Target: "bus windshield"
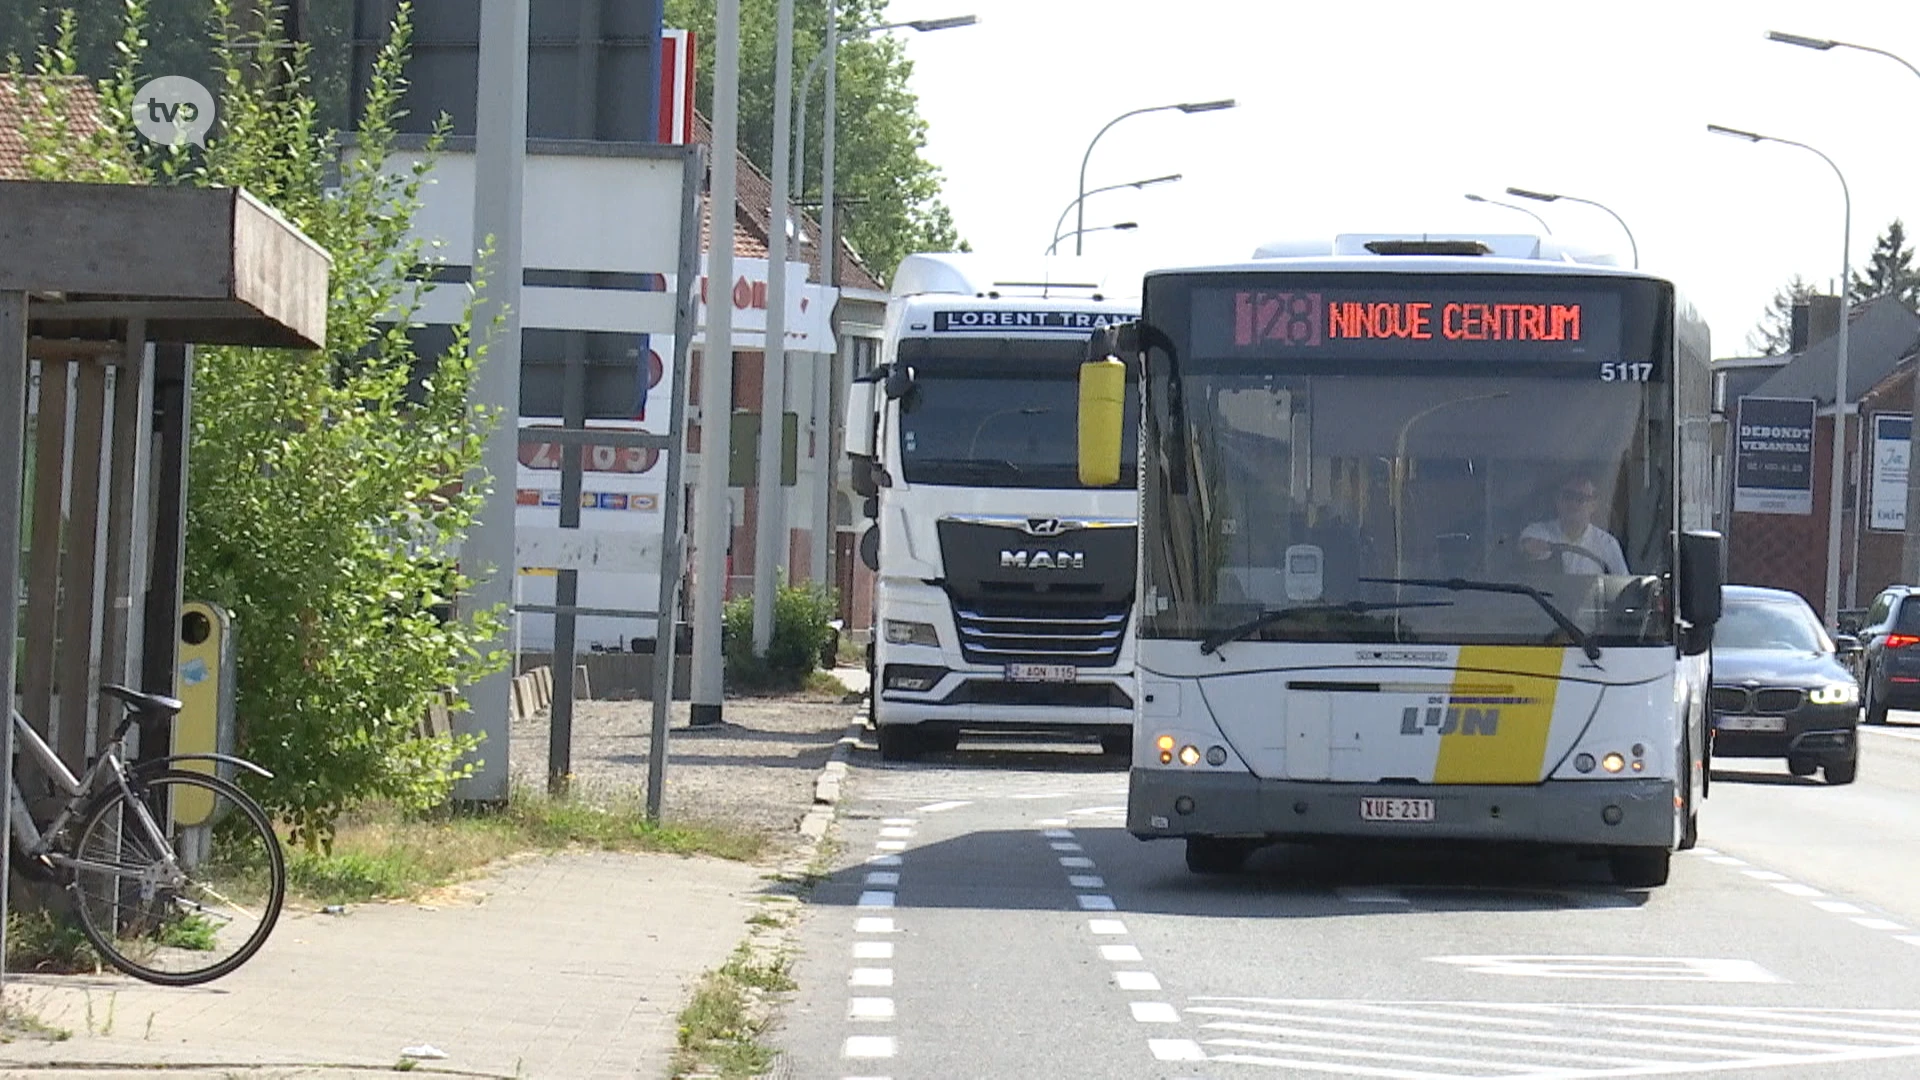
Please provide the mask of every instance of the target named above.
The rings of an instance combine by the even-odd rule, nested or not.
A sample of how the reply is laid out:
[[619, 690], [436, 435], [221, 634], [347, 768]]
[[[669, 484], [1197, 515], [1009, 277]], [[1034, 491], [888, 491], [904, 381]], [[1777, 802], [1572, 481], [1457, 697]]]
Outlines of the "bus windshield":
[[[1077, 422], [1078, 366], [1086, 353], [1083, 339], [1066, 340], [1006, 340], [939, 343], [934, 349], [912, 339], [901, 342], [900, 360], [914, 368], [913, 388], [899, 403], [900, 458], [907, 483], [989, 487], [1066, 488], [1077, 487]], [[1130, 394], [1122, 487], [1133, 486], [1137, 395]]]
[[[1654, 366], [1648, 319], [1621, 321], [1622, 296], [1587, 297], [1580, 333], [1601, 345], [1585, 357], [1474, 349], [1451, 340], [1436, 354], [1396, 334], [1336, 357], [1273, 348], [1237, 356], [1206, 317], [1205, 298], [1149, 284], [1147, 309], [1149, 484], [1143, 510], [1144, 636], [1407, 643], [1638, 645], [1670, 642], [1671, 628], [1661, 596], [1669, 570], [1674, 486], [1668, 379]], [[1157, 312], [1185, 306], [1193, 318], [1160, 319]], [[1437, 340], [1443, 298], [1431, 306]], [[1603, 310], [1615, 323], [1603, 331], [1596, 321]], [[1551, 333], [1550, 314], [1534, 325]]]

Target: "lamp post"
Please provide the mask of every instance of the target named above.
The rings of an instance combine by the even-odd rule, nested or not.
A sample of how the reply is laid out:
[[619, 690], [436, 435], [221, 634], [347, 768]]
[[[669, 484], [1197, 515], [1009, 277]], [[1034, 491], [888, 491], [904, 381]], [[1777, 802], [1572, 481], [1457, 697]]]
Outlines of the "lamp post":
[[[828, 31], [829, 40], [809, 64], [800, 81], [795, 121], [794, 172], [791, 188], [793, 201], [798, 202], [804, 191], [804, 180], [807, 103], [812, 83], [824, 68], [830, 55], [836, 53], [838, 41], [894, 29], [909, 29], [926, 32], [977, 24], [977, 16], [971, 15], [888, 23], [839, 31], [830, 13]], [[830, 115], [836, 103], [830, 91], [826, 107]], [[823, 260], [823, 274], [826, 266]]]
[[1839, 323], [1836, 340], [1837, 352], [1834, 423], [1832, 441], [1829, 498], [1829, 524], [1824, 615], [1830, 624], [1838, 626], [1839, 560], [1841, 536], [1841, 505], [1844, 480], [1845, 418], [1850, 407], [1847, 398], [1849, 313], [1847, 284], [1850, 274], [1851, 201], [1848, 186], [1840, 169], [1826, 154], [1804, 143], [1709, 123], [1708, 132], [1754, 142], [1772, 142], [1806, 150], [1821, 158], [1833, 171], [1840, 184], [1843, 196], [1843, 233]]
[[1168, 174], [1168, 175], [1109, 185], [1088, 192], [1065, 207], [1056, 222], [1053, 245], [1049, 247], [1047, 254], [1053, 254], [1058, 243], [1066, 234], [1062, 232], [1067, 214], [1071, 211], [1086, 197], [1105, 192], [1130, 187], [1138, 189], [1158, 184], [1178, 181], [1182, 179], [1182, 174]]
[[1475, 193], [1467, 193], [1464, 197], [1469, 201], [1500, 207], [1526, 214], [1536, 220], [1548, 235], [1552, 235], [1552, 229], [1545, 219], [1538, 214], [1524, 207], [1514, 204], [1486, 198]]
[[[1920, 469], [1915, 469], [1910, 453], [1906, 498], [1905, 518], [1900, 581], [1913, 581], [1920, 578]], [[1830, 39], [1815, 38], [1778, 31], [1768, 31], [1767, 40], [1823, 51], [1839, 48], [1865, 52], [1891, 59], [1920, 78], [1920, 68], [1894, 53], [1875, 47]], [[1920, 377], [1913, 382], [1911, 413], [1920, 420]], [[1857, 584], [1859, 527], [1856, 520], [1856, 560], [1855, 575]], [[1849, 279], [1843, 277], [1842, 290], [1844, 295]]]
[[1081, 229], [1076, 229], [1073, 233], [1056, 235], [1053, 244], [1047, 250], [1046, 254], [1053, 254], [1060, 240], [1064, 239], [1066, 235], [1073, 235], [1077, 237], [1084, 234], [1102, 231], [1130, 231], [1138, 228], [1138, 223], [1133, 221], [1123, 221], [1107, 225], [1092, 226]]
[[755, 547], [752, 574], [752, 650], [755, 657], [765, 657], [771, 644], [778, 570], [785, 534], [784, 493], [781, 486], [786, 378], [785, 321], [790, 205], [786, 196], [789, 175], [788, 144], [791, 96], [793, 0], [778, 0], [775, 52], [775, 99], [769, 206], [767, 312], [763, 336], [761, 402], [756, 489]]
[[1549, 202], [1564, 200], [1593, 206], [1602, 210], [1614, 218], [1628, 238], [1632, 256], [1633, 266], [1636, 270], [1638, 266], [1637, 243], [1630, 229], [1620, 215], [1601, 203], [1588, 199], [1562, 194], [1539, 192], [1510, 186], [1505, 189], [1507, 194], [1538, 201]]
[[1236, 104], [1235, 99], [1221, 99], [1207, 102], [1169, 104], [1135, 109], [1116, 116], [1102, 127], [1089, 143], [1085, 152], [1080, 170], [1075, 203], [1077, 207], [1075, 235], [1076, 239], [1075, 255], [1083, 254], [1080, 238], [1084, 231], [1084, 201], [1088, 193], [1085, 186], [1086, 168], [1095, 145], [1106, 132], [1121, 121], [1130, 117], [1152, 112], [1176, 110], [1189, 114], [1233, 108]]

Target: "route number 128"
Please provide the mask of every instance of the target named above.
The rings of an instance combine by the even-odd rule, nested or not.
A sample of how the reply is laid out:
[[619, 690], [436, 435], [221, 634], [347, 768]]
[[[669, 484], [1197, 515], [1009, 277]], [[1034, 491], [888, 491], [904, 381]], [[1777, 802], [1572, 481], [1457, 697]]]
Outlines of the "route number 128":
[[1654, 364], [1650, 362], [1602, 362], [1599, 366], [1599, 379], [1605, 382], [1647, 382], [1652, 380]]

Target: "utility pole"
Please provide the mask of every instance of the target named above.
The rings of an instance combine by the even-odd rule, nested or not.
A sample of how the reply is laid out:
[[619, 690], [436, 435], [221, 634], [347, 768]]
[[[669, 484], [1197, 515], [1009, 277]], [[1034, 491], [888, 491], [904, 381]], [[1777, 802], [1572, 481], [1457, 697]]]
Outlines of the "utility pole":
[[768, 307], [763, 353], [761, 411], [756, 496], [757, 515], [753, 584], [753, 654], [765, 657], [771, 643], [777, 587], [777, 573], [785, 548], [785, 493], [782, 487], [784, 435], [786, 298], [789, 205], [788, 200], [791, 97], [793, 0], [779, 0], [776, 33], [774, 128], [768, 243]]
[[728, 477], [733, 380], [732, 329], [733, 251], [737, 197], [739, 0], [718, 0], [716, 7], [713, 142], [705, 343], [702, 356], [700, 404], [701, 464], [697, 493], [695, 602], [690, 724], [694, 727], [716, 726], [723, 721], [724, 663], [721, 648], [722, 611], [725, 592], [725, 559], [729, 524]]
[[[463, 544], [461, 557], [473, 586], [468, 595], [476, 610], [505, 610], [510, 606], [517, 567], [515, 553], [516, 488], [521, 357], [522, 210], [527, 121], [527, 73], [530, 0], [482, 0], [476, 118], [473, 263], [486, 281], [473, 307], [473, 341], [486, 349], [473, 386], [473, 403], [493, 413], [496, 423], [485, 440], [480, 471], [466, 479], [470, 485], [491, 485], [478, 518]], [[472, 775], [455, 782], [454, 797], [465, 802], [505, 803], [508, 797], [509, 696], [511, 668], [484, 676], [468, 689], [471, 710], [453, 715], [455, 734], [482, 736]], [[490, 240], [493, 249], [483, 267], [480, 251]]]

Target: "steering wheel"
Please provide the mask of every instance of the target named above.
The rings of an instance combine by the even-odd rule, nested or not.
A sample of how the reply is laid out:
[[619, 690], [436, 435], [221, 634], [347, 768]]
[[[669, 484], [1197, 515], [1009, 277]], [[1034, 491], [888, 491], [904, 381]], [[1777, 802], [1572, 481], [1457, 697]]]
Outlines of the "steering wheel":
[[1608, 564], [1601, 556], [1579, 545], [1543, 540], [1532, 538], [1545, 545], [1549, 551], [1549, 559], [1558, 554], [1569, 553], [1583, 557], [1597, 565], [1599, 573], [1604, 574], [1609, 572]]

